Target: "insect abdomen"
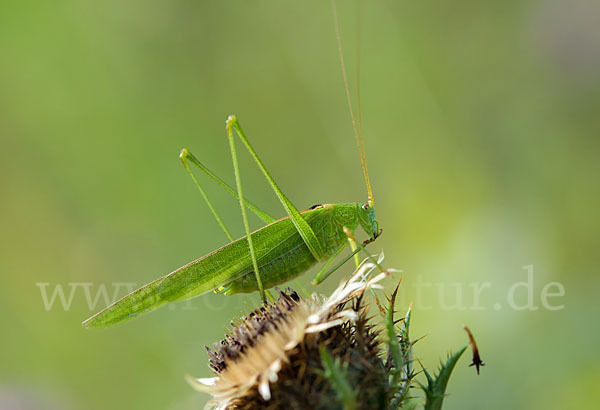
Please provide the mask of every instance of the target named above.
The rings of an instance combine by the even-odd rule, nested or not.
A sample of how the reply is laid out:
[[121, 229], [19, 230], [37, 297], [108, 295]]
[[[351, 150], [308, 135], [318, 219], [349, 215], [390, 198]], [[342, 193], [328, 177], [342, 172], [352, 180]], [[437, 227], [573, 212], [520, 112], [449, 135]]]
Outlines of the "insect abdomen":
[[[317, 262], [303, 242], [284, 254], [280, 255], [264, 264], [259, 264], [259, 270], [261, 279], [263, 286], [267, 289], [287, 281], [296, 277], [311, 267]], [[248, 293], [258, 290], [255, 273], [251, 271], [228, 285], [225, 294], [229, 295], [237, 293]]]

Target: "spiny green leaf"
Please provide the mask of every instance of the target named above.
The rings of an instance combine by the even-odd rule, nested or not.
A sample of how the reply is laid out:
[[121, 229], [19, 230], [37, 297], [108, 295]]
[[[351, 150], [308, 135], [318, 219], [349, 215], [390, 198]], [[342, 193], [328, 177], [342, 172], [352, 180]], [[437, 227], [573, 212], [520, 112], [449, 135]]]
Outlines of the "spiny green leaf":
[[398, 385], [402, 369], [405, 363], [400, 342], [396, 330], [394, 316], [395, 301], [398, 289], [398, 285], [390, 297], [389, 304], [386, 315], [386, 329], [387, 337], [388, 353], [392, 360], [393, 365], [391, 386], [394, 388]]
[[404, 362], [404, 366], [402, 370], [404, 379], [406, 385], [403, 392], [404, 397], [407, 394], [410, 383], [414, 377], [413, 366], [413, 361], [412, 348], [418, 339], [415, 341], [410, 341], [409, 332], [412, 313], [412, 303], [407, 312], [401, 325], [400, 334], [400, 341]]
[[433, 378], [424, 368], [423, 371], [427, 379], [428, 385], [426, 386], [421, 385], [426, 395], [426, 402], [424, 410], [441, 410], [446, 388], [451, 374], [457, 362], [468, 346], [464, 346], [454, 354], [450, 356], [444, 364], [442, 364], [438, 374]]
[[386, 312], [386, 329], [389, 359], [393, 365], [390, 371], [391, 377], [390, 385], [393, 397], [391, 403], [391, 408], [399, 408], [399, 406], [403, 406], [415, 375], [412, 364], [413, 360], [412, 355], [412, 349], [413, 343], [410, 341], [409, 334], [410, 323], [412, 311], [412, 304], [409, 308], [404, 318], [400, 320], [400, 324], [399, 333], [396, 332], [396, 322], [394, 319], [395, 300], [397, 295], [398, 285], [389, 300], [389, 306]]

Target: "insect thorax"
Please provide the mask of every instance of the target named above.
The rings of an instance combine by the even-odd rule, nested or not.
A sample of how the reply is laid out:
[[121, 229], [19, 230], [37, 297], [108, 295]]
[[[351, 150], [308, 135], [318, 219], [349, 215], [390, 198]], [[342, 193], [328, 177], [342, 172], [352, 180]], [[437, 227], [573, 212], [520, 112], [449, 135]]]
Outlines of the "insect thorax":
[[[359, 223], [359, 217], [358, 213], [360, 209], [360, 204], [354, 203], [344, 203], [342, 204], [338, 204], [326, 205], [332, 207], [333, 217], [335, 223], [340, 231], [342, 227], [346, 227], [352, 231], [355, 230]], [[340, 233], [345, 237], [345, 235], [342, 230]]]

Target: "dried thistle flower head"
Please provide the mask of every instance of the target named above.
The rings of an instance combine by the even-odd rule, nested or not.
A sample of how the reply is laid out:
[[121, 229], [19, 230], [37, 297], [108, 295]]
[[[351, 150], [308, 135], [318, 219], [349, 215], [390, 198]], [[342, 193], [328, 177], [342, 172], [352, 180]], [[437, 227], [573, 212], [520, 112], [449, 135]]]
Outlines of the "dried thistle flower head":
[[188, 379], [196, 389], [213, 394], [211, 405], [217, 408], [254, 408], [258, 406], [273, 408], [335, 408], [330, 405], [337, 402], [337, 393], [327, 380], [322, 363], [321, 349], [325, 348], [329, 354], [345, 365], [349, 377], [370, 386], [369, 393], [357, 398], [369, 402], [374, 396], [378, 400], [385, 400], [386, 375], [379, 353], [378, 334], [368, 322], [365, 310], [359, 299], [365, 291], [387, 276], [389, 272], [381, 272], [369, 278], [376, 264], [365, 261], [358, 270], [327, 299], [314, 296], [307, 299], [299, 297], [293, 290], [279, 291], [279, 299], [256, 310], [233, 326], [231, 333], [219, 344], [209, 351], [210, 365], [216, 377], [204, 379]]
[[304, 299], [291, 289], [284, 291], [278, 290], [278, 300], [263, 306], [232, 324], [232, 330], [221, 343], [209, 350], [209, 365], [215, 376], [210, 378], [187, 378], [191, 385], [198, 390], [211, 394], [213, 398], [206, 406], [218, 409], [253, 409], [257, 408], [288, 409], [378, 409], [399, 408], [406, 402], [415, 374], [412, 365], [412, 343], [408, 337], [410, 313], [399, 321], [394, 319], [394, 307], [395, 291], [390, 300], [390, 306], [384, 310], [385, 326], [374, 325], [367, 313], [364, 294], [368, 289], [381, 288], [378, 283], [393, 271], [380, 269], [382, 254], [377, 263], [369, 259], [363, 262], [347, 281], [340, 285], [329, 298], [312, 297]]

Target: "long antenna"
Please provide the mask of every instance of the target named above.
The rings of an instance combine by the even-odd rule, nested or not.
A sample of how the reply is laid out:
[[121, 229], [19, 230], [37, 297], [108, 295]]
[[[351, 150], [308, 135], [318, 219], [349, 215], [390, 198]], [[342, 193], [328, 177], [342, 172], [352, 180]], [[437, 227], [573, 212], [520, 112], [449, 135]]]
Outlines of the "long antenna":
[[[364, 144], [364, 138], [362, 128], [362, 122], [360, 106], [360, 82], [359, 78], [360, 72], [360, 68], [357, 62], [357, 85], [358, 89], [357, 93], [358, 101], [357, 110], [358, 118], [358, 128], [355, 118], [349, 89], [343, 54], [343, 51], [339, 26], [337, 9], [335, 0], [332, 0], [332, 7], [334, 20], [334, 24], [338, 50], [347, 100], [353, 127], [354, 134], [359, 153], [368, 194], [368, 202], [371, 207], [374, 207], [374, 200], [371, 188], [366, 159]], [[357, 60], [359, 60], [359, 56], [357, 56]]]

